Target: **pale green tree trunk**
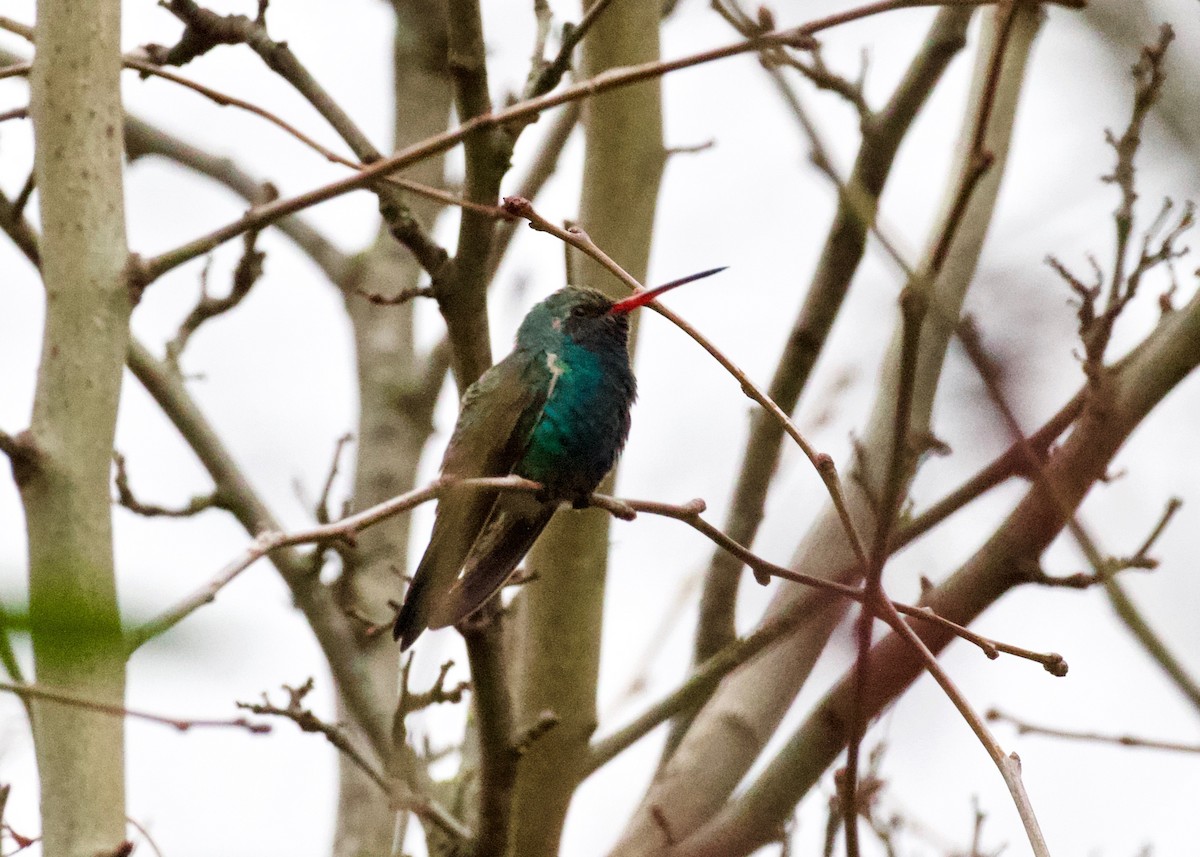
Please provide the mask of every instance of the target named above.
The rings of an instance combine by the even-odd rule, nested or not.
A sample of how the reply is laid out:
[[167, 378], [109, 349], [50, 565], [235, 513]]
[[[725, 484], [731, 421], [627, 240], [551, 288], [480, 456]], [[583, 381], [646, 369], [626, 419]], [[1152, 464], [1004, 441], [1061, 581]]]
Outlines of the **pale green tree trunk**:
[[[394, 307], [375, 306], [351, 290], [345, 299], [355, 338], [359, 389], [358, 445], [353, 495], [357, 508], [364, 508], [412, 488], [421, 451], [430, 434], [432, 410], [446, 368], [437, 357], [420, 358], [413, 349], [413, 302]], [[395, 149], [444, 131], [449, 121], [452, 93], [446, 61], [446, 14], [443, 0], [395, 0], [396, 24], [394, 59]], [[338, 586], [338, 600], [343, 607], [375, 622], [386, 622], [385, 604], [402, 596], [410, 517], [403, 515], [361, 534], [351, 564]], [[339, 800], [334, 857], [374, 857], [393, 853], [397, 815], [375, 783], [343, 755], [339, 759]], [[422, 272], [412, 254], [383, 229], [371, 249], [360, 257], [354, 286], [369, 293], [392, 294], [416, 285]], [[387, 696], [377, 701], [384, 711], [396, 706], [399, 655], [390, 633], [368, 635], [364, 624], [356, 638], [360, 667], [374, 674], [374, 688]], [[407, 177], [434, 186], [442, 185], [443, 158], [432, 158], [407, 171]], [[409, 199], [414, 217], [431, 227], [438, 206], [422, 199]]]
[[[27, 521], [30, 570], [30, 605], [36, 675], [39, 684], [119, 706], [124, 696], [124, 659], [113, 567], [109, 481], [114, 429], [128, 337], [130, 308], [122, 185], [123, 118], [120, 97], [119, 0], [42, 0], [38, 4], [31, 105], [42, 229], [41, 256], [47, 303], [44, 340], [28, 443], [32, 460], [18, 475]], [[34, 701], [33, 730], [41, 787], [43, 853], [49, 857], [91, 857], [112, 852], [125, 840], [123, 720], [79, 708]]]
[[[515, 797], [512, 855], [557, 855], [562, 826], [573, 793], [581, 780], [589, 739], [596, 726], [596, 687], [599, 665], [602, 612], [608, 554], [609, 520], [605, 515], [567, 513], [558, 515], [536, 543], [527, 563], [540, 577], [522, 593], [518, 658], [517, 727], [533, 723], [542, 711], [553, 711], [560, 723], [536, 742], [520, 762]], [[664, 155], [662, 139], [660, 86], [657, 80], [588, 100], [584, 108], [586, 148], [580, 222], [593, 240], [635, 277], [645, 279]], [[591, 77], [608, 68], [652, 61], [659, 57], [660, 4], [615, 0], [583, 41], [584, 76]], [[591, 260], [575, 259], [575, 284], [596, 287], [615, 296], [625, 293], [616, 281]]]

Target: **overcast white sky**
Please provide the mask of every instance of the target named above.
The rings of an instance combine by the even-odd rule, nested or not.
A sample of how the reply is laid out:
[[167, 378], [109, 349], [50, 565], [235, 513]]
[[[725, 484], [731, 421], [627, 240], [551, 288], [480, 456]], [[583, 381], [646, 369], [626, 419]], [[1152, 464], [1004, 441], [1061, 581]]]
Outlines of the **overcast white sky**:
[[[831, 217], [831, 189], [806, 165], [807, 147], [752, 58], [738, 58], [672, 76], [664, 82], [667, 145], [716, 142], [710, 150], [670, 160], [662, 192], [650, 281], [726, 264], [727, 274], [673, 294], [669, 301], [765, 385]], [[1069, 12], [1054, 8], [1036, 49], [1006, 185], [971, 302], [991, 343], [1023, 384], [1019, 414], [1031, 428], [1063, 402], [1080, 382], [1066, 291], [1041, 262], [1048, 252], [1078, 264], [1088, 250], [1110, 255], [1112, 196], [1096, 180], [1110, 165], [1101, 130], [1124, 125], [1128, 110], [1127, 56], [1117, 61]], [[354, 427], [353, 353], [340, 295], [281, 236], [266, 234], [266, 275], [242, 307], [199, 333], [185, 356], [193, 393], [256, 486], [290, 527], [310, 522], [293, 483], [317, 493], [336, 437]], [[132, 720], [129, 724], [129, 814], [151, 830], [166, 856], [328, 853], [335, 793], [333, 750], [283, 722], [269, 738], [202, 729], [185, 735]], [[1010, 596], [980, 620], [981, 632], [1033, 648], [1063, 652], [1072, 668], [1064, 680], [1016, 659], [988, 662], [974, 649], [956, 644], [944, 658], [950, 671], [980, 711], [995, 705], [1046, 724], [1196, 741], [1197, 719], [1113, 618], [1101, 593], [1027, 591]], [[319, 651], [272, 569], [263, 562], [169, 636], [138, 653], [129, 666], [129, 705], [181, 716], [231, 716], [234, 702], [315, 675], [314, 706], [331, 717], [330, 686]], [[1055, 853], [1130, 857], [1148, 843], [1161, 855], [1195, 851], [1200, 764], [1195, 757], [1024, 738], [998, 726], [1003, 745], [1020, 753], [1030, 793]], [[749, 402], [709, 358], [661, 319], [647, 317], [638, 362], [641, 395], [619, 487], [624, 495], [678, 501], [702, 496], [720, 523], [745, 436]], [[1195, 431], [1200, 385], [1190, 378], [1139, 431], [1116, 464], [1126, 475], [1090, 498], [1084, 513], [1113, 554], [1135, 550], [1172, 494], [1190, 501], [1158, 548], [1162, 568], [1126, 579], [1138, 602], [1192, 670], [1200, 672], [1195, 622], [1200, 606], [1191, 560], [1197, 555]], [[616, 525], [601, 692], [602, 732], [620, 724], [677, 683], [688, 656], [696, 599], [677, 605], [678, 621], [664, 641], [654, 638], [664, 609], [706, 564], [710, 546], [684, 526], [653, 519]], [[1002, 782], [980, 746], [931, 681], [923, 680], [871, 732], [868, 745], [886, 739], [887, 804], [924, 824], [945, 847], [968, 847], [974, 794], [988, 814], [986, 843], [1020, 855], [1027, 847]], [[381, 147], [389, 128], [390, 5], [369, 0], [337, 4], [276, 0], [268, 22]], [[843, 463], [866, 412], [901, 282], [882, 254], [871, 250], [798, 417], [816, 444]], [[130, 618], [151, 615], [209, 578], [248, 541], [234, 521], [217, 511], [189, 521], [148, 521], [114, 511], [123, 610]], [[164, 83], [125, 76], [129, 109], [275, 182], [289, 196], [343, 173], [260, 121]], [[883, 220], [911, 257], [916, 255], [939, 194], [972, 60], [961, 56], [906, 144], [883, 203]], [[226, 191], [148, 159], [127, 173], [129, 240], [133, 251], [158, 253], [239, 214], [243, 205]], [[0, 428], [16, 432], [28, 421], [39, 348], [43, 294], [24, 259], [0, 239]], [[124, 394], [117, 439], [139, 496], [170, 505], [209, 488], [198, 463], [131, 377]], [[935, 428], [956, 453], [926, 466], [913, 491], [918, 506], [935, 500], [1005, 443], [975, 379], [955, 354], [947, 372]], [[583, 785], [570, 818], [563, 853], [591, 857], [611, 844], [653, 770], [661, 737], [656, 734]], [[1011, 485], [982, 500], [888, 567], [897, 597], [912, 597], [918, 573], [938, 580], [968, 556], [1021, 492]], [[868, 96], [879, 105], [933, 14], [916, 9], [831, 32], [827, 59], [853, 71], [862, 45], [871, 50]], [[560, 245], [530, 232], [515, 243], [492, 301], [495, 349], [502, 355], [527, 307], [562, 284]], [[222, 49], [184, 69], [184, 74], [273, 109], [329, 145], [335, 135], [246, 50]], [[822, 503], [821, 484], [800, 454], [786, 452], [757, 550], [783, 562]], [[20, 833], [36, 833], [36, 770], [20, 705], [0, 696], [0, 781], [14, 784], [7, 817]], [[523, 82], [533, 35], [526, 4], [484, 3], [495, 101]], [[155, 284], [133, 316], [135, 334], [158, 350], [196, 299], [200, 265], [191, 263]], [[24, 529], [16, 490], [0, 478], [0, 594], [8, 604], [25, 598]], [[1140, 189], [1148, 210], [1164, 195], [1195, 196], [1194, 175], [1153, 122]], [[684, 0], [664, 29], [663, 55], [679, 56], [733, 40], [727, 27], [698, 0]], [[372, 234], [376, 203], [360, 193], [311, 211], [311, 219], [347, 251], [360, 248]], [[174, 41], [180, 26], [151, 0], [126, 2], [125, 47]], [[0, 125], [0, 186], [13, 195], [31, 167], [28, 124]], [[807, 93], [844, 171], [854, 155], [854, 116], [834, 98]], [[538, 208], [554, 220], [575, 215], [581, 151], [577, 138]], [[844, 628], [796, 706], [792, 722], [849, 663]], [[797, 853], [815, 853], [822, 835], [827, 784], [801, 807]], [[802, 22], [848, 3], [792, 1], [774, 7], [780, 25]], [[419, 661], [426, 670], [457, 651], [457, 639], [445, 631], [422, 642]], [[1182, 57], [1199, 44], [1194, 4], [1173, 7]], [[439, 709], [423, 728], [441, 742], [454, 737], [463, 712]], [[1132, 343], [1155, 316], [1152, 297], [1123, 324], [1118, 345]], [[645, 691], [630, 701], [624, 691], [648, 646], [654, 649]], [[1069, 544], [1057, 544], [1046, 561], [1053, 571], [1076, 571], [1083, 561]], [[749, 583], [739, 615], [749, 628], [770, 594]], [[446, 391], [429, 459], [439, 458], [455, 407]], [[216, 252], [212, 282], [224, 284], [239, 250], [231, 245]], [[22, 81], [0, 81], [0, 111], [26, 102]], [[3, 13], [31, 22], [31, 0], [6, 0]], [[441, 330], [435, 310], [424, 308], [422, 336], [431, 341]], [[555, 2], [557, 20], [578, 20], [573, 4]], [[250, 2], [210, 3], [221, 11], [253, 12]], [[517, 150], [518, 165], [535, 145], [536, 125]], [[20, 41], [0, 33], [3, 46], [26, 51]], [[438, 232], [453, 235], [453, 214]]]

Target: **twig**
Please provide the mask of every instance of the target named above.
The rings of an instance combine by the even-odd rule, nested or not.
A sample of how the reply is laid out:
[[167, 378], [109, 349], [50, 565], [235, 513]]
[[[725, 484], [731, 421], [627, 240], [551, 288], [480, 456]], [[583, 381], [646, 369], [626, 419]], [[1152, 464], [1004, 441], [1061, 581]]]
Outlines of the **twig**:
[[243, 729], [253, 734], [263, 734], [271, 732], [270, 724], [255, 723], [244, 718], [228, 719], [189, 719], [169, 717], [128, 708], [34, 685], [0, 682], [0, 691], [8, 692], [23, 698], [43, 700], [119, 717], [128, 717], [169, 726], [181, 732], [185, 732], [192, 728], [234, 728]]
[[[1106, 593], [1112, 606], [1118, 617], [1137, 641], [1196, 709], [1200, 711], [1200, 685], [1147, 621], [1113, 575], [1101, 573]], [[1080, 520], [1076, 519], [1070, 523], [1070, 530], [1094, 568], [1104, 569], [1103, 558], [1090, 535]], [[1101, 557], [1102, 564], [1097, 567], [1094, 563], [1094, 557]]]
[[1175, 36], [1169, 25], [1162, 25], [1157, 45], [1144, 47], [1138, 61], [1132, 69], [1135, 85], [1134, 102], [1129, 122], [1121, 137], [1117, 138], [1111, 131], [1106, 132], [1106, 139], [1114, 150], [1117, 159], [1112, 173], [1103, 179], [1118, 186], [1121, 198], [1113, 216], [1116, 232], [1116, 244], [1113, 269], [1109, 285], [1106, 310], [1099, 328], [1088, 333], [1095, 341], [1088, 343], [1088, 359], [1094, 361], [1101, 360], [1113, 322], [1122, 305], [1121, 292], [1127, 285], [1124, 275], [1128, 245], [1134, 226], [1134, 205], [1137, 199], [1134, 161], [1141, 142], [1141, 136], [1146, 117], [1159, 96], [1164, 79], [1163, 66], [1166, 50]]
[[356, 289], [355, 293], [377, 306], [399, 306], [417, 298], [435, 298], [435, 292], [433, 288], [428, 286], [415, 286], [402, 289], [393, 295], [387, 295]]
[[[254, 180], [239, 169], [227, 158], [212, 155], [127, 113], [125, 124], [125, 141], [130, 160], [149, 154], [158, 154], [225, 185], [251, 203], [259, 199], [263, 182]], [[350, 266], [348, 258], [311, 227], [295, 217], [284, 217], [275, 224], [310, 256], [335, 284], [342, 283]], [[293, 127], [274, 116], [266, 116], [265, 109], [178, 76], [165, 73], [156, 75], [193, 89], [218, 103], [249, 108], [291, 134]], [[429, 195], [441, 192], [417, 183], [398, 178], [388, 180], [414, 192]], [[0, 29], [8, 29], [32, 41], [32, 29], [0, 17]], [[314, 150], [336, 162], [359, 169], [361, 165], [352, 160], [339, 156], [322, 146], [313, 146]], [[313, 142], [304, 134], [296, 137], [307, 146]], [[0, 57], [9, 58], [10, 54], [0, 49]], [[0, 206], [0, 220], [4, 219], [5, 213]]]
[[[227, 187], [251, 205], [261, 203], [264, 183], [246, 173], [229, 159], [212, 154], [133, 116], [126, 114], [124, 143], [131, 161], [149, 155], [158, 155]], [[314, 228], [298, 217], [290, 216], [276, 222], [277, 227], [321, 269], [333, 284], [343, 286], [351, 277], [355, 267], [351, 259]]]
[[[191, 337], [204, 323], [237, 307], [244, 299], [262, 276], [265, 253], [257, 249], [258, 230], [246, 232], [243, 238], [243, 251], [235, 268], [229, 293], [223, 297], [212, 297], [207, 290], [208, 268], [202, 273], [200, 299], [181, 324], [176, 334], [165, 347], [167, 361], [178, 369], [180, 359]], [[269, 186], [264, 191], [274, 196], [274, 188]]]
[[140, 823], [131, 817], [127, 816], [126, 821], [137, 830], [156, 857], [164, 857], [163, 853], [145, 826]]
[[541, 58], [541, 52], [536, 53], [535, 66], [531, 71], [524, 95], [526, 99], [543, 95], [556, 87], [570, 67], [573, 52], [595, 22], [611, 3], [611, 0], [596, 0], [589, 5], [578, 25], [567, 24], [563, 26], [560, 48], [554, 59], [548, 63], [544, 62], [539, 67], [536, 60]]
[[[171, 50], [147, 45], [147, 53], [159, 63], [181, 65], [221, 44], [245, 44], [258, 54], [266, 65], [299, 92], [339, 135], [363, 163], [379, 161], [384, 156], [299, 60], [286, 43], [271, 39], [266, 28], [264, 14], [252, 19], [242, 15], [219, 15], [189, 0], [170, 0], [164, 5], [185, 24], [185, 30], [177, 44]], [[407, 186], [426, 195], [440, 193], [434, 189], [403, 180], [385, 181], [372, 185], [380, 200], [380, 212], [388, 224], [390, 233], [407, 247], [418, 261], [432, 276], [436, 276], [446, 261], [448, 255], [428, 234], [416, 220], [395, 190], [394, 184]], [[326, 157], [356, 169], [362, 166], [323, 149]]]
[[[829, 492], [856, 555], [865, 566], [866, 554], [846, 507], [844, 495], [834, 462], [827, 454], [816, 451], [803, 436], [787, 414], [722, 352], [694, 327], [657, 301], [652, 301], [648, 306], [673, 323], [718, 361], [739, 383], [744, 393], [763, 407], [778, 421], [810, 460]], [[540, 215], [528, 200], [518, 197], [505, 197], [504, 207], [511, 213], [529, 220], [532, 228], [551, 234], [597, 261], [634, 292], [645, 290], [642, 285], [591, 241], [585, 232], [580, 228], [563, 229]]]
[[449, 671], [454, 667], [454, 660], [447, 660], [441, 664], [438, 675], [428, 691], [413, 692], [409, 686], [409, 680], [414, 654], [410, 652], [402, 667], [402, 676], [400, 696], [397, 706], [397, 717], [401, 720], [407, 715], [435, 705], [448, 703], [455, 704], [462, 702], [463, 693], [472, 687], [470, 681], [460, 681], [450, 688], [445, 687]]
[[314, 518], [321, 524], [328, 524], [332, 519], [329, 508], [329, 502], [334, 482], [339, 472], [341, 459], [344, 449], [353, 439], [353, 434], [347, 432], [338, 437], [335, 443], [334, 451], [329, 469], [320, 494], [314, 508]]
[[792, 630], [806, 618], [800, 610], [764, 625], [745, 638], [733, 641], [695, 668], [691, 676], [679, 687], [621, 729], [593, 743], [585, 769], [587, 774], [599, 769], [662, 723], [706, 698], [721, 679], [739, 665], [748, 661]]
[[[340, 541], [352, 543], [357, 532], [387, 518], [438, 497], [448, 485], [439, 479], [426, 487], [412, 491], [341, 520], [289, 535], [277, 530], [268, 530], [259, 534], [241, 556], [230, 563], [210, 582], [156, 618], [128, 633], [128, 647], [133, 650], [146, 641], [167, 631], [199, 608], [213, 601], [221, 590], [257, 560], [282, 548], [307, 543], [329, 543]], [[515, 485], [511, 476], [499, 479], [465, 480], [475, 487], [484, 488], [510, 487], [514, 490], [536, 490], [537, 484], [518, 479]]]
[[[560, 157], [577, 124], [581, 110], [579, 102], [572, 102], [561, 110], [542, 139], [525, 173], [514, 183], [519, 196], [532, 200], [536, 199], [545, 185], [556, 171]], [[497, 226], [493, 239], [493, 244], [489, 261], [489, 281], [494, 281], [495, 276], [520, 222], [520, 218], [510, 217]]]
[[16, 683], [23, 685], [27, 683], [22, 669], [18, 660], [9, 635], [9, 619], [3, 604], [0, 604], [0, 663], [11, 680]]
[[[995, 368], [987, 356], [973, 322], [967, 317], [959, 327], [959, 338], [1011, 434], [1016, 438], [1034, 478], [1067, 519], [1067, 526], [1093, 569], [1093, 576], [1079, 575], [1056, 579], [1039, 572], [1029, 576], [1038, 583], [1083, 587], [1097, 582], [1104, 585], [1114, 609], [1136, 638], [1192, 703], [1200, 709], [1200, 687], [1142, 616], [1114, 578], [1120, 569], [1149, 565], [1148, 552], [1178, 507], [1172, 502], [1140, 550], [1128, 559], [1106, 558], [1079, 519], [1072, 517], [1058, 487], [1048, 479], [1043, 461], [1025, 442], [1018, 422], [1001, 389]], [[1135, 98], [1134, 118], [1122, 140], [1113, 144], [1119, 153], [1118, 166], [1110, 180], [1121, 185], [1123, 202], [1116, 216], [1118, 253], [1113, 276], [1121, 278], [1132, 219], [1132, 200], [1137, 198], [1133, 183], [1133, 161], [1145, 112], [1153, 102], [1161, 85], [1161, 64], [1173, 34], [1169, 27], [1163, 27], [1157, 47], [1146, 48], [1134, 73], [1139, 82]], [[1136, 286], [1115, 279], [1104, 311], [1098, 317], [1092, 308], [1101, 286], [1086, 287], [1056, 262], [1052, 261], [1080, 296], [1080, 322], [1086, 350], [1085, 373], [1093, 392], [1103, 373], [1120, 371], [1118, 366], [1107, 370], [1102, 361], [1107, 340], [1117, 316], [1136, 291]], [[1151, 236], [1163, 226], [1169, 208], [1165, 208], [1147, 234], [1140, 259], [1129, 277], [1140, 276], [1152, 259], [1171, 259], [1171, 244], [1190, 223], [1190, 213], [1187, 209], [1177, 225], [1168, 232], [1158, 253], [1148, 253]]]
[[191, 0], [167, 0], [165, 7], [186, 25], [178, 43], [168, 50], [151, 44], [144, 49], [156, 64], [181, 66], [220, 45], [245, 44], [258, 54], [267, 66], [297, 90], [347, 143], [361, 160], [375, 160], [380, 154], [332, 97], [326, 92], [292, 52], [286, 42], [271, 40], [262, 17], [254, 19], [241, 15], [220, 15], [202, 7]]
[[[838, 207], [803, 306], [793, 325], [769, 388], [769, 395], [788, 413], [795, 411], [864, 253], [875, 210], [899, 146], [911, 124], [951, 60], [963, 46], [971, 9], [942, 9], [904, 77], [884, 108], [862, 130], [863, 138], [849, 180], [842, 182], [824, 153], [824, 145], [777, 67], [767, 68], [782, 97], [787, 101], [811, 140], [813, 161], [835, 181], [839, 191]], [[764, 412], [756, 412], [751, 419], [750, 432], [724, 528], [734, 539], [751, 545], [762, 519], [767, 492], [779, 460], [784, 430]], [[710, 561], [702, 597], [694, 658], [701, 662], [735, 635], [733, 622], [738, 568], [727, 553], [718, 550]], [[740, 29], [753, 23], [733, 8], [734, 25]]]
[[4, 194], [0, 192], [0, 228], [6, 233], [35, 269], [40, 269], [41, 261], [38, 236], [33, 227], [26, 218], [22, 216]]
[[[353, 438], [353, 434], [345, 433], [336, 440], [331, 463], [319, 496], [313, 507], [314, 518], [320, 524], [328, 524], [333, 518], [329, 508], [330, 498], [334, 482], [339, 471], [340, 462], [343, 451]], [[326, 556], [333, 543], [319, 541], [309, 558], [309, 564], [314, 576], [319, 576], [324, 566]], [[343, 553], [343, 557], [347, 568], [353, 564], [352, 558]], [[343, 515], [348, 513], [349, 503], [347, 502]]]
[[[673, 60], [661, 61], [606, 72], [557, 92], [524, 101], [505, 109], [477, 116], [454, 129], [414, 144], [391, 156], [371, 164], [357, 174], [271, 205], [176, 248], [144, 261], [144, 275], [148, 282], [250, 229], [263, 227], [283, 217], [357, 189], [365, 188], [380, 178], [421, 160], [443, 153], [474, 133], [521, 120], [557, 106], [698, 65], [776, 45], [802, 47], [810, 44], [814, 33], [870, 16], [898, 9], [930, 5], [945, 5], [946, 0], [885, 0], [835, 14], [798, 27], [779, 31]], [[992, 0], [958, 0], [963, 5], [986, 5]], [[1059, 5], [1078, 6], [1077, 0], [1060, 0]]]
[[303, 699], [314, 689], [314, 679], [310, 677], [300, 687], [282, 686], [288, 697], [287, 707], [281, 708], [272, 704], [266, 692], [262, 694], [262, 703], [236, 702], [237, 707], [261, 716], [280, 716], [292, 721], [303, 731], [322, 735], [337, 749], [348, 757], [360, 768], [386, 793], [391, 794], [392, 788], [382, 773], [376, 770], [352, 744], [341, 727], [324, 722], [303, 705]]
[[12, 77], [19, 77], [28, 75], [32, 68], [32, 62], [22, 62], [0, 68], [0, 80]]
[[[1091, 409], [1059, 451], [1047, 463], [1055, 482], [1061, 480], [1072, 508], [1079, 503], [1138, 424], [1179, 382], [1179, 378], [1195, 369], [1200, 356], [1194, 346], [1200, 334], [1200, 297], [1193, 297], [1185, 308], [1165, 318], [1145, 341], [1133, 351], [1120, 376], [1113, 401], [1104, 410]], [[781, 823], [797, 800], [813, 787], [820, 772], [833, 762], [842, 750], [854, 681], [847, 675], [822, 699], [755, 782], [679, 845], [679, 855], [746, 853], [767, 839], [774, 824]], [[970, 622], [1020, 582], [1012, 568], [1026, 558], [1040, 556], [1060, 532], [1065, 521], [1061, 511], [1039, 487], [1029, 489], [990, 540], [948, 580], [927, 593], [924, 600], [961, 622]], [[906, 641], [891, 633], [877, 644], [870, 702], [874, 715], [896, 700], [923, 673], [923, 662]], [[939, 652], [949, 640], [943, 632], [922, 633]], [[1163, 360], [1170, 361], [1171, 371], [1161, 369]], [[651, 821], [642, 829], [652, 831]]]
[[[870, 598], [865, 589], [793, 571], [765, 560], [731, 539], [701, 517], [704, 507], [703, 501], [695, 500], [683, 505], [674, 505], [649, 501], [623, 499], [618, 501], [601, 495], [594, 495], [589, 499], [593, 505], [610, 510], [618, 518], [623, 511], [660, 515], [684, 522], [711, 540], [722, 549], [732, 554], [758, 574], [784, 579], [835, 594], [865, 604]], [[891, 605], [896, 611], [912, 617], [929, 621], [978, 646], [989, 659], [995, 659], [999, 653], [1006, 653], [1039, 663], [1052, 675], [1063, 676], [1067, 671], [1067, 663], [1058, 653], [1039, 653], [989, 639], [933, 613], [929, 609], [891, 601]]]
[[[876, 526], [864, 588], [871, 598], [864, 604], [857, 627], [856, 690], [847, 751], [846, 782], [847, 803], [845, 820], [848, 854], [858, 856], [856, 800], [858, 755], [865, 722], [864, 713], [874, 617], [888, 621], [890, 614], [903, 625], [885, 596], [881, 575], [888, 556], [887, 546], [911, 479], [912, 461], [909, 432], [921, 331], [933, 294], [933, 285], [942, 270], [973, 195], [995, 159], [986, 142], [1009, 41], [1018, 12], [1016, 2], [1004, 2], [995, 14], [1001, 15], [977, 108], [973, 132], [950, 212], [934, 242], [926, 268], [911, 277], [899, 296], [902, 324], [892, 444], [876, 516]], [[1010, 788], [1036, 853], [1044, 844], [1028, 800], [994, 739], [987, 732], [947, 676], [933, 674], [984, 744]], [[936, 665], [936, 659], [906, 625], [901, 634], [917, 647], [925, 661]]]
[[117, 493], [117, 502], [123, 507], [139, 515], [146, 517], [192, 517], [207, 509], [214, 508], [228, 510], [229, 506], [227, 499], [220, 489], [216, 489], [208, 494], [193, 497], [183, 506], [174, 508], [144, 503], [137, 499], [130, 488], [125, 456], [117, 451], [114, 455], [115, 472], [114, 483]]
[[253, 103], [218, 90], [169, 71], [154, 63], [128, 54], [122, 59], [125, 67], [139, 72], [143, 78], [147, 76], [158, 77], [196, 92], [220, 106], [231, 106], [253, 114], [276, 126], [331, 162], [345, 164], [354, 163], [313, 139], [274, 113]]
[[[380, 758], [388, 758], [398, 750], [391, 744], [389, 718], [376, 702], [384, 696], [375, 688], [373, 675], [358, 668], [355, 628], [337, 604], [330, 590], [313, 574], [305, 556], [298, 551], [277, 549], [270, 557], [318, 640], [337, 684], [346, 710], [368, 737]], [[218, 488], [228, 493], [232, 514], [250, 535], [280, 528], [273, 515], [248, 482], [178, 376], [133, 340], [127, 358], [127, 365], [187, 441]], [[127, 635], [127, 653], [179, 622], [179, 616], [165, 625], [140, 626]], [[413, 789], [424, 785], [413, 779]]]
[[1126, 747], [1156, 749], [1187, 753], [1200, 754], [1200, 744], [1166, 741], [1138, 737], [1130, 735], [1116, 735], [1093, 732], [1071, 730], [1035, 725], [993, 708], [985, 714], [989, 721], [1009, 723], [1014, 726], [1021, 735], [1032, 734], [1067, 739], [1114, 744]]
[[[535, 493], [542, 488], [539, 483], [513, 476], [457, 480], [439, 479], [335, 522], [291, 533], [268, 531], [261, 533], [239, 557], [232, 561], [211, 581], [175, 606], [128, 635], [131, 649], [173, 627], [197, 609], [214, 600], [219, 591], [260, 558], [282, 548], [309, 543], [353, 542], [358, 533], [389, 518], [437, 498], [448, 489], [493, 490]], [[589, 496], [589, 504], [623, 520], [633, 520], [639, 512], [674, 518], [688, 524], [725, 549], [735, 553], [742, 562], [765, 577], [776, 576], [825, 590], [858, 601], [863, 597], [860, 589], [840, 583], [794, 572], [759, 557], [730, 539], [700, 516], [704, 509], [703, 501], [695, 500], [687, 504], [675, 505], [653, 501], [619, 499], [599, 494]], [[1041, 663], [1049, 669], [1063, 660], [1056, 654], [1045, 655], [989, 640], [931, 613], [926, 608], [897, 604], [896, 608], [909, 615], [936, 623], [980, 646], [990, 658], [994, 649]]]
[[303, 731], [323, 735], [327, 741], [349, 759], [367, 775], [395, 805], [397, 809], [408, 810], [433, 823], [460, 842], [469, 840], [471, 831], [443, 810], [432, 810], [429, 802], [399, 794], [395, 786], [362, 755], [349, 739], [341, 726], [324, 722], [303, 705], [303, 699], [313, 690], [314, 682], [311, 677], [300, 687], [282, 686], [288, 697], [287, 706], [282, 708], [273, 705], [265, 692], [262, 696], [262, 703], [237, 702], [238, 707], [260, 715], [279, 716], [291, 720]]
[[20, 22], [6, 16], [0, 16], [0, 29], [12, 33], [32, 42], [34, 38], [34, 31], [32, 27]]

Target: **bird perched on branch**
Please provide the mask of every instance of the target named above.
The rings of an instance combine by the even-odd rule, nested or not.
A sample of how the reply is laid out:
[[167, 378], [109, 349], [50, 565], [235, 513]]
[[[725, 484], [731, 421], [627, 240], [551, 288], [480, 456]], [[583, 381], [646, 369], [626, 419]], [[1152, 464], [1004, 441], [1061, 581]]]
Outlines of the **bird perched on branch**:
[[406, 650], [426, 628], [440, 628], [458, 623], [480, 607], [503, 586], [562, 502], [581, 506], [612, 467], [627, 438], [636, 387], [628, 351], [628, 314], [671, 288], [717, 273], [719, 267], [614, 302], [596, 289], [564, 287], [532, 308], [519, 327], [513, 352], [482, 375], [464, 394], [459, 417], [442, 462], [442, 476], [463, 479], [513, 474], [542, 484], [537, 494], [448, 488], [439, 501], [431, 540], [417, 568], [394, 627], [394, 636]]

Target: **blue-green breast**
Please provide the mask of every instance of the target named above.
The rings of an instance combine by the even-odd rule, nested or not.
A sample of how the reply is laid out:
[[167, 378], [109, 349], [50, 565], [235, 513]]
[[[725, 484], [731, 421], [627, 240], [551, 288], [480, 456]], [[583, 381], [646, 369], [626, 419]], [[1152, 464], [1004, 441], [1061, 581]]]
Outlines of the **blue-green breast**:
[[570, 288], [557, 292], [532, 311], [518, 334], [518, 348], [526, 352], [546, 386], [546, 400], [539, 413], [529, 415], [527, 447], [514, 468], [516, 474], [542, 483], [553, 498], [571, 500], [591, 492], [612, 467], [627, 438], [630, 425], [630, 408], [636, 396], [636, 383], [629, 363], [626, 316], [606, 314], [611, 302], [598, 291]]

